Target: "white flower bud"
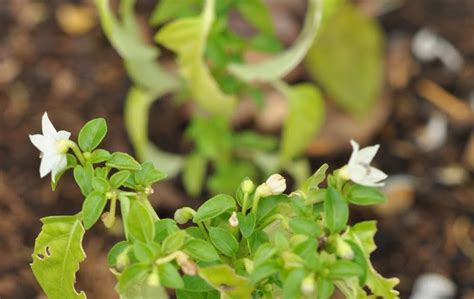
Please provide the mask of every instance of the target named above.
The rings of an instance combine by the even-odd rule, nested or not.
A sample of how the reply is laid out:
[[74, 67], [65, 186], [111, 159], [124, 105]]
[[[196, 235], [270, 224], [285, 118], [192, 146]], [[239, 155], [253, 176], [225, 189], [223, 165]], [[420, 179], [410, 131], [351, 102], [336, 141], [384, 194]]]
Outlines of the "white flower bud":
[[283, 193], [286, 189], [286, 181], [284, 177], [279, 174], [273, 174], [266, 180], [266, 184], [267, 184], [271, 191], [272, 195], [277, 195]]
[[315, 283], [312, 275], [308, 275], [310, 276], [305, 277], [302, 282], [301, 285], [301, 290], [304, 295], [308, 296], [313, 294], [315, 290]]
[[229, 219], [228, 218], [229, 225], [233, 227], [237, 227], [239, 224], [239, 223], [236, 212], [234, 211], [231, 215]]
[[177, 255], [176, 260], [177, 263], [181, 268], [184, 274], [191, 275], [191, 276], [196, 275], [198, 271], [198, 267], [197, 266], [186, 254], [182, 253], [181, 253]]

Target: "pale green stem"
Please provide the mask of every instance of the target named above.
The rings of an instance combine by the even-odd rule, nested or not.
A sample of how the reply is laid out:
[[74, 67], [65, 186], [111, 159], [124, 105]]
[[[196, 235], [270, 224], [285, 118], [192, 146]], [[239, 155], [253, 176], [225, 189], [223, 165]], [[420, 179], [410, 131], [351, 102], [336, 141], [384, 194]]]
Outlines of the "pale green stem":
[[247, 207], [248, 203], [248, 199], [249, 195], [248, 193], [244, 193], [244, 196], [242, 206], [242, 211], [243, 215], [246, 215]]
[[261, 196], [259, 192], [258, 193], [258, 189], [254, 196], [253, 201], [252, 212], [255, 213], [257, 212], [258, 206]]
[[71, 148], [81, 164], [82, 165], [84, 166], [85, 164], [85, 159], [82, 153], [82, 152], [78, 146], [75, 142], [69, 140], [67, 143], [69, 147], [70, 148]]

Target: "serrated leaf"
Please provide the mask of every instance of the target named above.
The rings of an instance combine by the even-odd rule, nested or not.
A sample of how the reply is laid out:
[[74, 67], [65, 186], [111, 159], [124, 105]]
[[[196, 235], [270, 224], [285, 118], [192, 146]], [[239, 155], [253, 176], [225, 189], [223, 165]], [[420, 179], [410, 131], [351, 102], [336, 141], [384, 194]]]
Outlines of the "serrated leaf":
[[82, 245], [82, 241], [85, 231], [78, 217], [74, 216], [55, 216], [42, 219], [43, 225], [42, 229], [35, 242], [35, 247], [32, 255], [33, 261], [31, 265], [34, 274], [36, 278], [43, 290], [50, 299], [76, 298], [85, 299], [86, 295], [82, 290], [79, 294], [74, 288], [75, 280], [75, 274], [79, 269], [79, 264], [86, 258]]
[[215, 0], [206, 0], [202, 14], [198, 17], [183, 18], [172, 22], [164, 26], [155, 37], [156, 41], [171, 50], [177, 53], [177, 61], [182, 75], [186, 80], [193, 98], [202, 109], [214, 115], [224, 115], [229, 116], [232, 112], [236, 104], [236, 97], [223, 93], [212, 76], [204, 61], [204, 51], [209, 32], [214, 19]]
[[145, 243], [154, 239], [155, 229], [152, 217], [148, 212], [147, 208], [145, 207], [143, 203], [137, 200], [132, 200], [130, 203], [130, 209], [128, 213], [126, 221], [127, 223], [128, 233], [134, 238]]
[[112, 154], [112, 155], [106, 163], [106, 166], [114, 168], [121, 170], [140, 170], [141, 166], [133, 157], [128, 154], [120, 152], [116, 152]]
[[289, 111], [283, 129], [280, 154], [282, 162], [288, 162], [299, 155], [302, 154], [307, 146], [313, 139], [323, 124], [325, 112], [323, 97], [319, 90], [313, 84], [303, 83], [288, 88], [284, 88], [285, 93], [289, 101]]
[[97, 221], [100, 217], [107, 202], [107, 200], [104, 194], [98, 191], [94, 191], [87, 196], [84, 202], [82, 207], [84, 226], [86, 229], [90, 229]]
[[210, 262], [218, 260], [219, 258], [218, 254], [214, 247], [206, 241], [199, 239], [191, 239], [185, 243], [184, 252], [191, 256], [191, 257], [200, 261], [206, 262]]
[[345, 200], [339, 192], [333, 186], [329, 186], [326, 193], [326, 198], [324, 202], [324, 209], [326, 220], [327, 225], [329, 229], [332, 233], [338, 232], [345, 228], [348, 221], [349, 213], [348, 205]]
[[246, 64], [231, 64], [228, 68], [229, 72], [240, 79], [246, 82], [253, 82], [257, 81], [262, 82], [272, 82], [282, 78], [286, 75], [298, 65], [304, 57], [314, 40], [322, 14], [322, 0], [310, 0], [308, 6], [306, 13], [305, 22], [302, 30], [296, 41], [289, 49], [265, 61], [254, 64], [244, 65]]
[[316, 79], [329, 94], [334, 101], [342, 107], [355, 114], [362, 114], [372, 108], [380, 94], [383, 84], [383, 37], [382, 32], [376, 21], [367, 16], [361, 11], [352, 5], [346, 4], [329, 20], [327, 25], [320, 33], [314, 44], [308, 52], [305, 62], [306, 68], [311, 76]]
[[228, 231], [222, 228], [213, 228], [215, 227], [209, 229], [209, 234], [211, 241], [216, 248], [223, 254], [230, 257], [235, 256], [238, 250], [239, 244], [233, 235]]
[[193, 218], [193, 222], [196, 223], [212, 219], [228, 211], [236, 209], [236, 205], [235, 200], [230, 196], [225, 194], [221, 194], [215, 196], [208, 200], [203, 204], [201, 206], [197, 211]]
[[90, 152], [96, 148], [104, 138], [107, 132], [107, 125], [105, 119], [101, 118], [97, 118], [89, 121], [83, 126], [79, 133], [78, 139], [78, 143], [81, 149], [86, 152]]
[[252, 298], [251, 294], [252, 294], [254, 287], [252, 283], [246, 278], [242, 276], [236, 274], [234, 270], [227, 265], [217, 265], [199, 269], [199, 274], [203, 279], [220, 292], [223, 298], [241, 299], [245, 299]]

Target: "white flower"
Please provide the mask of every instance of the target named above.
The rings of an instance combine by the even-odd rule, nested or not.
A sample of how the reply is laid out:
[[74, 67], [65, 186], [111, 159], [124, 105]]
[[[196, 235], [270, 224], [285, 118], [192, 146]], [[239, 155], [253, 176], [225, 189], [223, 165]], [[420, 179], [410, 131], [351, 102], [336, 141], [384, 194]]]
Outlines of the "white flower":
[[286, 181], [284, 177], [279, 174], [272, 174], [266, 181], [267, 186], [269, 187], [272, 195], [277, 195], [283, 193], [286, 189]]
[[236, 212], [234, 211], [231, 215], [229, 219], [228, 220], [229, 224], [233, 227], [237, 227], [239, 224], [239, 220], [238, 220]]
[[350, 140], [353, 150], [350, 159], [348, 163], [341, 171], [341, 175], [347, 179], [351, 179], [352, 181], [361, 185], [376, 187], [382, 186], [385, 184], [381, 181], [387, 178], [387, 175], [379, 169], [370, 166], [370, 165], [379, 148], [379, 145], [370, 146], [365, 148], [361, 149], [358, 143], [353, 140]]
[[29, 137], [34, 146], [38, 148], [41, 152], [40, 176], [43, 177], [51, 172], [53, 182], [54, 182], [56, 174], [67, 166], [67, 158], [66, 153], [69, 148], [68, 141], [71, 133], [64, 131], [56, 131], [56, 130], [49, 119], [47, 113], [45, 112], [42, 118], [42, 134], [29, 135]]

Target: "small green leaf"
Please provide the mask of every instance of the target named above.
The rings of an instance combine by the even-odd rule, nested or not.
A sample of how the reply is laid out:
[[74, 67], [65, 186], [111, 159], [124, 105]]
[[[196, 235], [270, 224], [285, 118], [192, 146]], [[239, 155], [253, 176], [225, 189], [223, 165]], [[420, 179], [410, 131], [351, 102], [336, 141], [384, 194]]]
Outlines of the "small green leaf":
[[304, 270], [302, 269], [297, 269], [292, 271], [291, 271], [286, 278], [283, 283], [283, 298], [288, 299], [296, 298], [300, 298], [301, 296], [301, 284], [304, 278]]
[[194, 197], [200, 194], [202, 190], [203, 185], [203, 181], [205, 177], [207, 161], [203, 156], [197, 153], [193, 153], [188, 156], [185, 162], [182, 177], [183, 184], [188, 194]]
[[264, 263], [257, 265], [250, 275], [250, 279], [253, 283], [257, 283], [266, 278], [267, 278], [276, 273], [280, 270], [280, 266], [275, 262], [273, 261], [269, 261]]
[[42, 229], [35, 242], [34, 250], [32, 255], [33, 261], [31, 267], [34, 275], [48, 298], [55, 299], [67, 298], [70, 299], [85, 299], [86, 295], [82, 290], [79, 294], [74, 287], [76, 281], [75, 274], [79, 269], [79, 263], [83, 261], [86, 257], [82, 246], [83, 237], [85, 232], [80, 220], [75, 216], [54, 216], [41, 219], [43, 223]]
[[324, 204], [324, 210], [326, 218], [326, 222], [330, 231], [333, 233], [338, 232], [345, 228], [348, 221], [349, 213], [348, 204], [339, 192], [333, 187], [329, 186], [326, 193], [326, 198]]
[[140, 263], [143, 263], [147, 264], [153, 261], [155, 255], [154, 254], [153, 250], [144, 243], [139, 241], [135, 241], [133, 245], [133, 251], [134, 255]]
[[243, 237], [246, 238], [250, 236], [253, 232], [255, 228], [256, 222], [256, 217], [255, 213], [252, 212], [247, 215], [243, 215], [242, 213], [238, 213], [237, 215], [239, 222], [239, 227]]
[[121, 241], [117, 243], [109, 250], [107, 257], [107, 260], [109, 267], [115, 267], [117, 263], [117, 257], [127, 249], [130, 245], [127, 241]]
[[94, 175], [94, 170], [91, 163], [87, 163], [84, 167], [80, 165], [77, 165], [74, 169], [73, 174], [74, 172], [74, 177], [76, 182], [79, 186], [83, 195], [86, 196], [91, 192], [93, 191], [92, 182]]
[[325, 114], [325, 109], [322, 95], [315, 85], [307, 83], [302, 83], [289, 88], [285, 88], [285, 93], [289, 101], [289, 111], [283, 129], [281, 145], [281, 158], [283, 162], [288, 162], [299, 155], [303, 153], [307, 146], [317, 134], [323, 123]]
[[199, 269], [199, 275], [205, 280], [212, 286], [220, 292], [223, 298], [244, 299], [252, 298], [252, 294], [254, 287], [252, 283], [245, 277], [236, 274], [234, 270], [227, 265], [217, 265]]
[[93, 151], [91, 155], [90, 162], [94, 164], [103, 162], [107, 160], [111, 157], [111, 155], [107, 150], [101, 149], [97, 149]]
[[215, 196], [207, 201], [203, 204], [201, 206], [197, 211], [193, 218], [193, 222], [196, 223], [201, 222], [212, 219], [222, 214], [231, 210], [236, 210], [236, 205], [235, 201], [230, 195], [220, 194]]
[[182, 0], [178, 1], [170, 0], [163, 0], [159, 1], [150, 18], [150, 23], [155, 26], [160, 25], [175, 18], [180, 18], [187, 17], [193, 15], [193, 12], [198, 10], [200, 1], [198, 0]]
[[383, 203], [386, 201], [384, 194], [375, 188], [371, 187], [368, 187], [356, 184], [351, 187], [348, 196], [348, 202], [358, 205], [371, 205]]
[[183, 231], [177, 231], [173, 233], [172, 233], [165, 238], [162, 244], [163, 253], [165, 254], [169, 254], [180, 249], [183, 246], [186, 235], [187, 234]]
[[237, 2], [237, 8], [239, 12], [245, 19], [248, 22], [254, 27], [260, 31], [269, 35], [274, 35], [273, 22], [267, 6], [263, 0], [241, 0]]
[[121, 170], [139, 170], [141, 169], [141, 165], [132, 157], [125, 153], [117, 152], [112, 154], [111, 158], [106, 162], [106, 166], [115, 168]]
[[317, 225], [315, 221], [313, 221], [299, 217], [300, 218], [293, 218], [289, 221], [289, 225], [295, 234], [301, 234], [306, 235], [310, 237], [317, 237], [321, 234], [321, 230]]
[[225, 255], [230, 257], [235, 256], [238, 250], [239, 245], [237, 241], [233, 235], [225, 229], [221, 228], [210, 228], [209, 233], [210, 239], [213, 244], [219, 251]]
[[353, 277], [358, 277], [362, 275], [363, 271], [359, 265], [353, 262], [345, 260], [339, 260], [330, 266], [329, 278], [336, 280], [339, 279], [343, 279]]
[[127, 293], [138, 284], [141, 283], [148, 274], [149, 270], [149, 266], [144, 264], [133, 264], [125, 269], [118, 279], [118, 283], [117, 287], [120, 294]]
[[332, 281], [326, 278], [322, 277], [323, 278], [318, 279], [318, 295], [317, 299], [330, 299], [334, 291], [334, 285]]
[[86, 229], [90, 229], [97, 221], [100, 217], [107, 202], [104, 194], [98, 191], [94, 191], [87, 196], [84, 202], [82, 207], [84, 226]]
[[144, 186], [148, 186], [165, 178], [166, 178], [167, 175], [163, 172], [156, 169], [152, 162], [145, 162], [141, 164], [141, 170], [137, 171], [134, 175], [136, 183]]
[[157, 242], [161, 242], [170, 234], [175, 232], [179, 230], [178, 226], [177, 226], [175, 221], [171, 219], [161, 219], [157, 221], [156, 221], [154, 225], [155, 225], [155, 241]]
[[128, 233], [134, 238], [145, 243], [149, 241], [153, 240], [155, 231], [152, 216], [148, 212], [147, 208], [145, 207], [143, 203], [137, 200], [132, 200], [130, 203], [130, 208], [127, 219], [126, 218], [127, 223]]
[[310, 191], [319, 189], [319, 184], [325, 180], [326, 176], [326, 172], [328, 168], [328, 164], [323, 164], [314, 174], [305, 181], [302, 187], [303, 193], [304, 191], [307, 195]]
[[100, 192], [100, 193], [104, 193], [108, 191], [109, 189], [109, 185], [108, 181], [103, 178], [99, 177], [94, 177], [92, 181], [92, 185], [94, 190]]
[[213, 246], [207, 242], [203, 240], [199, 239], [191, 239], [185, 243], [184, 248], [184, 252], [186, 253], [194, 259], [205, 262], [210, 262], [218, 260], [219, 258], [218, 254]]
[[118, 189], [130, 176], [130, 171], [126, 170], [122, 170], [114, 174], [110, 177], [110, 182], [111, 188], [116, 189]]
[[82, 150], [86, 152], [90, 152], [96, 148], [100, 144], [104, 138], [107, 132], [107, 125], [105, 119], [101, 118], [99, 118], [88, 121], [79, 132], [78, 141], [79, 145]]
[[159, 271], [160, 281], [162, 285], [168, 288], [170, 288], [179, 289], [184, 287], [184, 283], [179, 273], [175, 267], [171, 264], [167, 263], [159, 266]]

